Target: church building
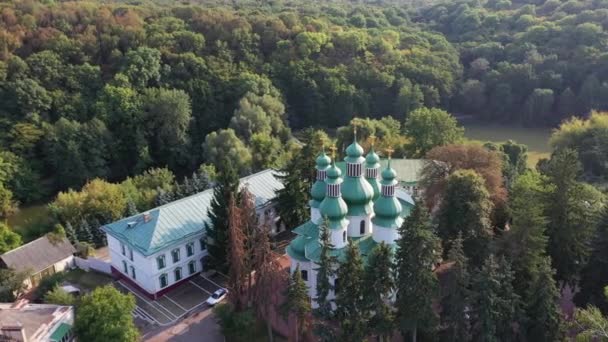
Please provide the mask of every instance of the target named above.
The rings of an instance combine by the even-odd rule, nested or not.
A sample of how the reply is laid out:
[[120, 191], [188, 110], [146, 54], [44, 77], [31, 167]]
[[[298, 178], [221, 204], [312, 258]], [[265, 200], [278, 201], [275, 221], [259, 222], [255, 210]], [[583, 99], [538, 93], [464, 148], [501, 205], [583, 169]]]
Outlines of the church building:
[[[302, 277], [308, 287], [308, 293], [311, 299], [316, 298], [316, 271], [321, 253], [320, 224], [327, 218], [330, 238], [333, 247], [331, 254], [340, 260], [344, 258], [349, 241], [357, 244], [364, 260], [371, 253], [375, 246], [383, 242], [394, 248], [395, 242], [399, 237], [398, 229], [415, 204], [412, 196], [416, 191], [416, 178], [424, 161], [403, 159], [391, 161], [390, 157], [382, 161], [372, 147], [365, 157], [363, 148], [358, 144], [355, 137], [354, 142], [345, 149], [346, 156], [343, 163], [338, 163], [322, 152], [316, 160], [316, 182], [312, 185], [310, 206], [311, 220], [292, 230], [297, 235], [286, 249], [291, 261], [290, 268], [293, 273], [299, 265]], [[397, 162], [408, 175], [400, 181], [394, 166]], [[339, 279], [333, 279], [335, 289], [339, 287]], [[331, 292], [330, 299], [335, 296]]]

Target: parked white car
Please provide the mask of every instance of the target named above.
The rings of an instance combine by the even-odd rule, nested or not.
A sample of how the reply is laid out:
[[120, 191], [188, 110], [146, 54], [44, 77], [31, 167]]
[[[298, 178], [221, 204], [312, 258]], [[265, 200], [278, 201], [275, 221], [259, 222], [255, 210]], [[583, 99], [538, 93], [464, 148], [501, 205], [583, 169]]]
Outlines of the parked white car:
[[224, 299], [228, 293], [228, 289], [222, 288], [217, 290], [216, 290], [206, 301], [208, 305], [213, 306], [215, 305]]

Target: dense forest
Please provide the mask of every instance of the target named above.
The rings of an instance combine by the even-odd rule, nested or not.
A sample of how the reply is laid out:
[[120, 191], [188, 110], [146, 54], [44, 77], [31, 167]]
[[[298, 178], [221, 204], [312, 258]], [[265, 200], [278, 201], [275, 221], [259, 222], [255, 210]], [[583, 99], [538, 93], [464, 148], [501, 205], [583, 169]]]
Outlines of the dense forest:
[[[332, 128], [348, 125], [354, 117], [369, 118], [367, 123], [394, 137], [384, 136], [402, 155], [407, 153], [404, 121], [413, 110], [436, 107], [494, 122], [518, 122], [525, 125], [554, 125], [571, 115], [585, 116], [590, 110], [608, 108], [606, 37], [603, 26], [608, 25], [608, 1], [418, 1], [367, 3], [332, 1], [315, 3], [282, 1], [194, 2], [41, 2], [28, 0], [0, 3], [0, 210], [5, 217], [18, 205], [49, 201], [60, 191], [79, 189], [94, 178], [128, 183], [129, 191], [148, 192], [146, 204], [134, 195], [127, 198], [140, 210], [153, 202], [159, 188], [190, 175], [202, 164], [213, 165], [226, 158], [236, 161], [241, 174], [269, 167], [283, 167], [298, 145], [290, 133], [310, 126]], [[150, 168], [158, 168], [146, 174], [168, 175], [172, 182], [140, 180]], [[600, 161], [590, 170], [601, 173], [604, 166]]]

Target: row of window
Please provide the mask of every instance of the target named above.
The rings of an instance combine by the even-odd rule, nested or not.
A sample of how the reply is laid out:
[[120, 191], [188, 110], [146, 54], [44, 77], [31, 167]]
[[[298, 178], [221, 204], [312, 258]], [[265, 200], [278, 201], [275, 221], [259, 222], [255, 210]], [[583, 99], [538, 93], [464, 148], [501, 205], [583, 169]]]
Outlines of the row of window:
[[[123, 256], [126, 256], [126, 249], [125, 245], [121, 242], [120, 244], [121, 248], [121, 252]], [[129, 255], [129, 259], [132, 261], [134, 260], [133, 255], [133, 251], [131, 247], [128, 248]]]
[[[181, 260], [180, 251], [181, 250], [179, 247], [171, 251], [172, 261], [174, 264], [179, 262]], [[166, 264], [165, 255], [159, 255], [156, 259], [157, 263], [157, 267], [159, 270], [165, 268]], [[187, 257], [193, 256], [195, 252], [195, 247], [194, 242], [189, 242], [191, 243], [186, 244], [186, 251]], [[199, 242], [200, 250], [202, 251], [206, 249], [205, 241], [204, 237], [200, 237]]]
[[[159, 277], [160, 288], [164, 288], [169, 285], [168, 278], [168, 273], [164, 273], [159, 276]], [[197, 271], [196, 261], [192, 260], [187, 265], [189, 276], [195, 274]], [[182, 267], [178, 267], [173, 270], [174, 278], [174, 282], [176, 282], [182, 279], [183, 275], [182, 274]], [[201, 258], [201, 268], [202, 266], [203, 261]]]
[[[123, 272], [128, 275], [130, 274], [131, 278], [135, 280], [137, 279], [136, 276], [136, 272], [134, 266], [128, 266], [127, 262], [124, 260], [122, 261], [123, 265]], [[130, 272], [129, 274], [129, 270], [130, 268]]]

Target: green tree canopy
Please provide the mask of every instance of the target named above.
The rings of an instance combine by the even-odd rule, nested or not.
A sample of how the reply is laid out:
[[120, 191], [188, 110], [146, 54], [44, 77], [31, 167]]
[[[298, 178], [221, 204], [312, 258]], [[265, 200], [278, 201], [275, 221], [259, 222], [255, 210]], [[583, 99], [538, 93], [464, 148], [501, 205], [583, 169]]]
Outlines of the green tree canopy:
[[81, 340], [94, 342], [99, 341], [126, 341], [124, 342], [137, 341], [139, 338], [139, 332], [133, 322], [132, 312], [135, 308], [135, 300], [133, 296], [123, 294], [111, 286], [106, 286], [95, 289], [93, 292], [82, 297], [75, 320], [75, 324], [74, 328], [76, 336]]

